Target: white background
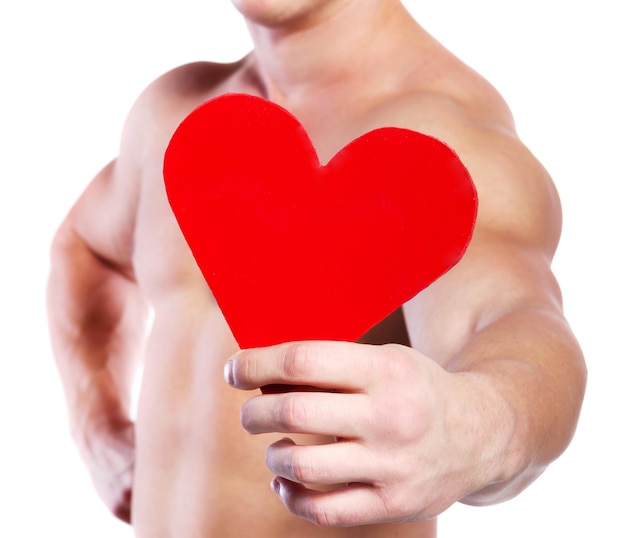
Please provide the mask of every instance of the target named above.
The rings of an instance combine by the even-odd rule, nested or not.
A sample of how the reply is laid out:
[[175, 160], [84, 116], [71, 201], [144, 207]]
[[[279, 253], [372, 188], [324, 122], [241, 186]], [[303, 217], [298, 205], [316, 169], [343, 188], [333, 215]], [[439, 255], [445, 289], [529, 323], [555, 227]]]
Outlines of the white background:
[[[44, 301], [50, 239], [61, 218], [95, 172], [115, 154], [122, 123], [134, 99], [148, 82], [178, 64], [204, 59], [227, 61], [240, 57], [250, 46], [243, 22], [227, 0], [179, 0], [175, 2], [124, 0], [93, 2], [35, 0], [1, 3], [0, 21], [0, 537], [131, 537], [130, 529], [111, 518], [100, 505], [69, 440], [62, 397], [48, 345]], [[518, 3], [499, 0], [405, 0], [415, 17], [448, 47], [493, 82], [512, 106], [521, 136], [552, 174], [562, 196], [565, 222], [562, 244], [554, 265], [564, 291], [566, 312], [586, 353], [590, 374], [587, 397], [576, 437], [569, 450], [534, 485], [512, 502], [489, 508], [454, 507], [440, 519], [441, 537], [474, 536], [489, 537], [626, 536], [623, 508], [625, 501], [624, 431], [626, 408], [624, 333], [626, 329], [623, 246], [626, 230], [623, 203], [626, 86], [623, 81], [626, 49], [619, 0], [527, 0]]]

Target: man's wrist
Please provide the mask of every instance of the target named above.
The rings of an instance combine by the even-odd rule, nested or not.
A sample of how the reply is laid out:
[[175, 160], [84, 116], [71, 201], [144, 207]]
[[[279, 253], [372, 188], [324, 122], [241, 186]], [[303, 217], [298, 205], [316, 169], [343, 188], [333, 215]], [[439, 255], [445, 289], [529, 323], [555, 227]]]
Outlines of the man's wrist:
[[100, 379], [90, 383], [88, 389], [81, 392], [74, 400], [70, 416], [70, 424], [71, 434], [75, 442], [81, 449], [89, 446], [93, 439], [111, 434], [132, 424], [128, 411], [109, 381]]
[[528, 467], [528, 451], [523, 441], [525, 428], [523, 422], [507, 398], [489, 375], [482, 373], [464, 373], [453, 374], [464, 388], [459, 389], [468, 397], [456, 399], [460, 408], [458, 412], [463, 416], [464, 434], [469, 436], [470, 458], [473, 460], [469, 468], [478, 471], [468, 482], [468, 493], [461, 501], [470, 504], [492, 504], [498, 501], [497, 496], [505, 495], [509, 485]]

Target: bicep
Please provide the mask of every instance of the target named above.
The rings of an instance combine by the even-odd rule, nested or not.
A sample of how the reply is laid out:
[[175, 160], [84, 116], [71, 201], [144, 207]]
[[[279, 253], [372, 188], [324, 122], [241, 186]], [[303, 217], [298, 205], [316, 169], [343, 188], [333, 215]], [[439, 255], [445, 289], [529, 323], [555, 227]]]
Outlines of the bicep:
[[515, 312], [541, 312], [562, 316], [560, 290], [549, 266], [560, 236], [561, 217], [559, 200], [551, 181], [544, 169], [518, 141], [507, 137], [497, 137], [489, 140], [474, 139], [464, 147], [461, 156], [475, 181], [479, 198], [479, 210], [474, 235], [465, 256], [456, 266], [404, 306], [408, 329], [413, 345], [445, 366], [480, 330]]
[[51, 248], [51, 264], [48, 289], [48, 300], [52, 316], [60, 327], [87, 327], [108, 332], [117, 322], [124, 310], [124, 305], [134, 284], [130, 249], [133, 233], [133, 215], [129, 186], [123, 184], [124, 178], [116, 174], [116, 162], [113, 161], [103, 168], [89, 184], [71, 209], [55, 235]]

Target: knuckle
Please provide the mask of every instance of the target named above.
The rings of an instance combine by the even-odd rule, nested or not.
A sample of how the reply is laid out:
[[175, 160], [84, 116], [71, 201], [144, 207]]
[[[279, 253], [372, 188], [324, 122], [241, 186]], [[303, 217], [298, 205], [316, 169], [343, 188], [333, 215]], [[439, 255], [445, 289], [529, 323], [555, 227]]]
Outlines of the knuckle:
[[307, 417], [307, 411], [306, 406], [298, 394], [286, 394], [283, 399], [282, 405], [279, 408], [277, 420], [281, 428], [286, 431], [298, 430], [306, 423]]
[[292, 453], [287, 465], [288, 465], [290, 478], [294, 481], [303, 484], [324, 484], [328, 483], [330, 475], [327, 468], [319, 464], [318, 460], [311, 456], [311, 452], [305, 447], [301, 447]]
[[410, 507], [408, 502], [406, 496], [401, 495], [396, 491], [390, 492], [384, 490], [380, 492], [379, 496], [381, 507], [381, 511], [384, 516], [385, 517], [391, 520], [405, 520], [410, 514]]
[[235, 364], [237, 367], [233, 372], [234, 379], [245, 387], [252, 380], [256, 379], [258, 375], [257, 362], [253, 360], [248, 354], [242, 354]]
[[413, 378], [416, 374], [416, 363], [414, 359], [403, 346], [396, 344], [386, 344], [385, 347], [388, 352], [388, 354], [392, 356], [392, 360], [385, 361], [384, 366], [386, 375], [401, 379]]
[[283, 358], [283, 369], [287, 379], [294, 380], [307, 380], [314, 371], [314, 354], [310, 343], [306, 342], [295, 342], [286, 346]]
[[309, 509], [310, 520], [320, 527], [330, 527], [339, 525], [340, 523], [336, 512], [331, 511], [327, 505], [316, 502], [311, 502]]
[[290, 473], [294, 481], [301, 483], [313, 482], [315, 479], [313, 469], [309, 460], [303, 457], [296, 452], [294, 452], [289, 462]]

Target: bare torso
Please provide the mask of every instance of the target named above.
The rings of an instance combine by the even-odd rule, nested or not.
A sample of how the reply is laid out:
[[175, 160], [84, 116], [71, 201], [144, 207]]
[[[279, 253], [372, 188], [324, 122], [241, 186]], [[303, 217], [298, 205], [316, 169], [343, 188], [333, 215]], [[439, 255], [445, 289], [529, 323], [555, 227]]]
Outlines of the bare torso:
[[[141, 177], [134, 234], [132, 263], [136, 280], [154, 309], [154, 322], [145, 352], [144, 372], [136, 426], [137, 453], [133, 499], [133, 523], [138, 537], [235, 537], [246, 536], [351, 537], [434, 537], [435, 521], [354, 528], [321, 528], [289, 514], [270, 490], [271, 475], [265, 465], [265, 450], [272, 440], [269, 435], [251, 436], [239, 424], [240, 405], [251, 395], [230, 389], [223, 381], [223, 365], [238, 348], [180, 232], [166, 200], [161, 169], [163, 152], [176, 126], [196, 106], [214, 96], [229, 92], [264, 93], [256, 83], [249, 60], [229, 66], [198, 64], [187, 66], [165, 76], [156, 94], [163, 93], [169, 106], [158, 114], [140, 163]], [[292, 111], [306, 127], [324, 163], [350, 140], [374, 128], [390, 124], [403, 126], [405, 112], [410, 109], [410, 128], [422, 117], [426, 133], [437, 120], [433, 115], [432, 100], [448, 101], [451, 96], [437, 93], [441, 81], [429, 78], [427, 83], [407, 79], [406, 87], [394, 98], [375, 96], [335, 110], [331, 101], [320, 100], [314, 107], [307, 105]], [[450, 89], [462, 79], [466, 87], [496, 104], [488, 113], [501, 116], [503, 126], [509, 121], [505, 109], [487, 84], [459, 63], [443, 88]], [[399, 313], [364, 338], [373, 343], [408, 342]], [[451, 61], [442, 53], [441, 60]]]
[[[560, 236], [560, 202], [548, 174], [518, 139], [509, 109], [493, 87], [437, 43], [405, 11], [400, 1], [236, 0], [252, 36], [255, 50], [242, 61], [227, 65], [195, 63], [171, 71], [150, 85], [137, 101], [126, 123], [118, 157], [97, 174], [67, 215], [54, 239], [48, 297], [53, 352], [65, 389], [72, 434], [103, 503], [120, 519], [132, 523], [138, 538], [273, 537], [436, 537], [436, 517], [455, 502], [484, 505], [511, 499], [533, 481], [566, 447], [574, 430], [584, 391], [584, 360], [562, 313], [560, 291], [549, 266]], [[315, 370], [295, 377], [277, 348], [246, 350], [231, 360], [227, 385], [222, 370], [238, 347], [182, 236], [166, 198], [162, 171], [165, 149], [179, 123], [199, 104], [230, 91], [258, 95], [280, 104], [302, 122], [323, 164], [359, 135], [383, 126], [405, 127], [433, 136], [452, 146], [472, 175], [480, 201], [472, 242], [457, 265], [363, 337], [365, 343], [395, 342], [412, 346], [375, 347], [329, 342], [295, 346], [294, 362], [316, 348]], [[249, 432], [314, 432], [343, 438], [347, 442], [312, 450], [276, 442], [283, 434], [247, 434], [239, 419], [244, 401], [243, 422]], [[255, 399], [245, 389], [298, 381], [324, 389], [318, 394], [273, 395]], [[144, 366], [136, 423], [130, 415], [132, 376], [141, 354]], [[314, 484], [351, 483], [339, 492], [320, 496], [301, 486], [299, 476]], [[305, 419], [285, 426], [276, 417], [296, 401], [303, 403]], [[143, 342], [146, 301], [155, 315], [147, 342]], [[335, 439], [290, 435], [296, 443], [327, 444]]]

